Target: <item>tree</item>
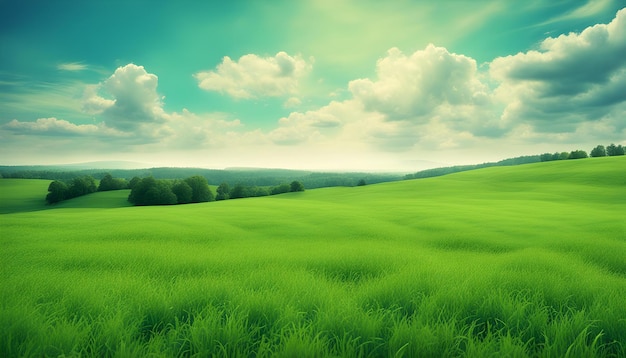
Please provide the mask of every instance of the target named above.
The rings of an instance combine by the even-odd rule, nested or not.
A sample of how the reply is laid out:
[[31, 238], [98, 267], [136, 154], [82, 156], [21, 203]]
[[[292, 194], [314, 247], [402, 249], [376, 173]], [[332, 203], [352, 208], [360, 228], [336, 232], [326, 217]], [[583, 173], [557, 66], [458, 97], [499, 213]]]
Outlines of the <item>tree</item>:
[[176, 195], [178, 204], [184, 204], [192, 202], [192, 194], [193, 196], [192, 188], [186, 182], [182, 181], [177, 181], [172, 187], [172, 192]]
[[132, 189], [136, 186], [137, 182], [138, 184], [141, 180], [142, 179], [136, 176], [132, 178], [128, 184], [128, 188], [131, 189]]
[[588, 156], [586, 152], [582, 150], [575, 150], [571, 152], [570, 152], [568, 160], [569, 159], [578, 159], [587, 158]]
[[357, 182], [357, 186], [364, 186], [366, 185], [366, 181], [364, 179], [360, 179], [358, 183]]
[[102, 191], [119, 190], [128, 188], [128, 183], [125, 179], [119, 178], [113, 178], [108, 172], [101, 180], [98, 187], [98, 191]]
[[289, 192], [291, 188], [289, 184], [280, 184], [280, 185], [273, 187], [270, 191], [270, 195], [275, 195]]
[[130, 194], [128, 200], [135, 205], [169, 205], [177, 203], [177, 196], [172, 191], [171, 185], [166, 180], [157, 180], [152, 177], [146, 177], [135, 185]]
[[128, 198], [128, 201], [135, 205], [147, 205], [147, 195], [148, 191], [155, 187], [156, 187], [156, 180], [152, 177], [148, 177], [141, 179], [133, 186], [130, 194]]
[[293, 192], [300, 192], [305, 190], [304, 186], [301, 182], [297, 181], [293, 181], [290, 185], [290, 191]]
[[248, 190], [243, 184], [239, 183], [237, 183], [230, 192], [230, 198], [232, 199], [245, 198], [250, 196]]
[[603, 157], [607, 155], [607, 153], [605, 148], [603, 145], [599, 145], [597, 146], [591, 150], [590, 155], [592, 157]]
[[54, 181], [50, 183], [48, 189], [48, 193], [46, 197], [46, 201], [50, 204], [56, 203], [66, 199], [68, 194], [68, 188], [66, 184], [60, 181]]
[[625, 148], [620, 145], [617, 145], [617, 146], [613, 143], [611, 143], [606, 149], [608, 157], [609, 156], [615, 156], [624, 155], [625, 153]]
[[158, 180], [156, 187], [156, 196], [155, 194], [156, 199], [153, 205], [170, 205], [177, 204], [177, 197], [172, 191], [171, 185], [167, 181], [163, 180]]
[[228, 184], [224, 182], [218, 186], [217, 191], [216, 200], [226, 200], [230, 198], [230, 189]]
[[113, 187], [114, 186], [113, 179], [111, 175], [107, 173], [101, 180], [99, 185], [98, 187], [98, 191], [105, 191], [114, 190]]
[[[541, 154], [540, 158], [541, 162], [550, 161], [555, 160], [555, 155], [554, 155], [550, 153], [543, 153], [545, 154]], [[558, 158], [558, 155], [557, 156]]]
[[269, 192], [267, 188], [261, 187], [257, 187], [255, 188], [254, 189], [254, 193], [253, 191], [252, 196], [256, 197], [267, 196], [269, 195]]
[[206, 179], [207, 178], [197, 175], [185, 179], [185, 181], [192, 189], [192, 202], [196, 203], [201, 202], [207, 202], [215, 200], [212, 192], [211, 192]]
[[96, 192], [97, 188], [94, 177], [88, 176], [84, 176], [82, 177], [75, 178], [70, 182], [68, 191], [69, 195], [68, 198], [72, 198], [85, 195], [91, 193]]

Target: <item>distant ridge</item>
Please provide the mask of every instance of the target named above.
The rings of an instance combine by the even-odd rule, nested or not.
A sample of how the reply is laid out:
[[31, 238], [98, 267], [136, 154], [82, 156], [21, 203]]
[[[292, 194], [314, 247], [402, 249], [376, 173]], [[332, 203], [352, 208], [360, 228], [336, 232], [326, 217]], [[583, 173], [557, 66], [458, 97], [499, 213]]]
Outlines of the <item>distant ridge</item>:
[[405, 175], [404, 179], [417, 179], [433, 177], [449, 174], [472, 170], [497, 166], [511, 166], [541, 162], [541, 155], [531, 155], [527, 156], [522, 156], [506, 159], [496, 162], [489, 162], [480, 164], [452, 166], [428, 169]]
[[144, 163], [128, 161], [95, 161], [91, 162], [77, 163], [66, 164], [52, 165], [55, 167], [69, 168], [76, 169], [139, 169], [150, 168], [152, 165]]
[[144, 163], [127, 161], [94, 161], [92, 162], [77, 163], [55, 164], [27, 165], [0, 165], [0, 168], [10, 168], [15, 171], [19, 170], [44, 171], [83, 170], [119, 169], [143, 169], [152, 167], [152, 165]]

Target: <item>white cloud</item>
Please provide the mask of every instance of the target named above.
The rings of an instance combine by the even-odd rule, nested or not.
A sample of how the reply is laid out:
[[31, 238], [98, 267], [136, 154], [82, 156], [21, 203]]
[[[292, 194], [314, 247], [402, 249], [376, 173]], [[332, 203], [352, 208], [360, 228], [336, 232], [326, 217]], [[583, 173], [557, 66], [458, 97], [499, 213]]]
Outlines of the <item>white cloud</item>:
[[[164, 115], [162, 99], [157, 92], [158, 78], [155, 74], [148, 73], [143, 66], [138, 66], [131, 63], [117, 69], [108, 79], [97, 85], [89, 85], [84, 89], [82, 110], [89, 114], [100, 114], [107, 126], [124, 131], [133, 131], [146, 124], [162, 123]], [[110, 98], [101, 97], [100, 92], [106, 93]]]
[[99, 95], [98, 92], [101, 86], [102, 85], [87, 85], [83, 93], [82, 109], [85, 113], [92, 114], [99, 114], [108, 108], [112, 107], [116, 102], [113, 100], [104, 98]]
[[[241, 125], [240, 120], [233, 120], [229, 115], [217, 113], [200, 115], [192, 113], [185, 109], [180, 113], [173, 112], [169, 113], [163, 109], [162, 97], [157, 93], [158, 77], [146, 71], [144, 67], [131, 64], [115, 69], [113, 74], [102, 83], [95, 85], [87, 85], [84, 89], [82, 103], [83, 112], [95, 116], [96, 124], [75, 124], [63, 119], [43, 118], [33, 122], [13, 120], [1, 127], [13, 133], [53, 136], [95, 136], [107, 141], [112, 141], [111, 145], [151, 145], [180, 148], [196, 146], [197, 148], [228, 144], [223, 132], [238, 129]], [[102, 93], [111, 98], [104, 98]]]
[[87, 69], [88, 68], [85, 64], [78, 62], [72, 62], [70, 63], [64, 63], [57, 65], [57, 69], [59, 70], [68, 71], [82, 71]]
[[[173, 158], [192, 152], [205, 163], [221, 163], [225, 165], [310, 166], [324, 167], [329, 162], [334, 167], [368, 167], [370, 158], [386, 165], [385, 160], [442, 159], [435, 156], [441, 153], [475, 153], [482, 150], [484, 159], [524, 154], [511, 149], [527, 151], [530, 143], [536, 151], [550, 151], [550, 145], [573, 143], [584, 145], [623, 141], [626, 130], [626, 9], [619, 12], [611, 23], [592, 26], [583, 31], [546, 39], [537, 50], [495, 59], [487, 66], [479, 68], [473, 58], [432, 45], [408, 54], [394, 47], [375, 63], [376, 76], [352, 80], [343, 88], [336, 91], [337, 97], [316, 109], [293, 112], [277, 121], [274, 128], [261, 130], [227, 113], [193, 113], [185, 109], [178, 112], [165, 112], [162, 95], [158, 92], [158, 77], [141, 66], [130, 64], [119, 68], [102, 83], [84, 87], [83, 110], [95, 122], [88, 124], [79, 124], [56, 118], [41, 118], [33, 122], [12, 121], [0, 127], [0, 134], [14, 142], [27, 141], [26, 135], [32, 134], [39, 150], [53, 144], [60, 147], [61, 137], [67, 137], [65, 142], [88, 143], [92, 141], [99, 147]], [[285, 108], [301, 108], [303, 100], [308, 106], [317, 99], [305, 97], [298, 89], [300, 82], [311, 69], [309, 61], [282, 52], [272, 57], [246, 55], [235, 61], [227, 57], [212, 71], [195, 73], [199, 88], [223, 92], [235, 98], [283, 97], [269, 102]]]
[[269, 137], [275, 144], [286, 144], [293, 145], [314, 140], [318, 140], [326, 136], [336, 134], [344, 124], [355, 119], [362, 111], [358, 106], [360, 105], [353, 101], [345, 101], [341, 102], [333, 101], [329, 104], [316, 110], [304, 112], [292, 112], [289, 116], [279, 119], [279, 127], [269, 133]]
[[[495, 59], [490, 65], [490, 75], [501, 84], [495, 92], [500, 101], [507, 104], [501, 119], [512, 125], [530, 123], [536, 132], [575, 132], [580, 124], [589, 121], [597, 121], [609, 118], [617, 118], [616, 113], [623, 113], [623, 104], [626, 100], [626, 8], [619, 11], [610, 24], [600, 24], [587, 28], [580, 33], [572, 33], [554, 38], [548, 38], [542, 42], [540, 50]], [[619, 127], [619, 121], [615, 121], [614, 126]]]
[[389, 50], [386, 57], [377, 62], [377, 80], [363, 79], [351, 81], [349, 87], [354, 97], [363, 103], [366, 109], [380, 112], [386, 114], [391, 120], [399, 120], [410, 119], [427, 121], [431, 113], [438, 107], [445, 104], [452, 105], [482, 105], [488, 102], [487, 87], [480, 82], [477, 76], [477, 68], [475, 60], [466, 56], [449, 53], [445, 48], [429, 45], [424, 49], [407, 56], [395, 47]]
[[498, 116], [494, 114], [489, 87], [481, 82], [475, 61], [468, 57], [451, 53], [444, 48], [429, 45], [425, 49], [406, 55], [396, 48], [389, 50], [386, 56], [377, 62], [377, 79], [356, 79], [348, 84], [353, 98], [340, 102], [334, 101], [320, 109], [303, 113], [295, 112], [279, 121], [280, 126], [274, 134], [279, 134], [280, 142], [294, 144], [311, 139], [302, 133], [310, 133], [316, 137], [333, 135], [339, 140], [352, 143], [361, 142], [378, 149], [395, 152], [408, 150], [416, 146], [432, 148], [442, 146], [453, 147], [474, 139], [474, 134], [487, 136], [502, 132], [498, 122]]
[[291, 108], [300, 106], [302, 103], [302, 102], [299, 98], [295, 97], [291, 97], [285, 101], [283, 105], [283, 107], [287, 108]]
[[125, 136], [120, 132], [102, 125], [88, 124], [74, 124], [68, 121], [52, 117], [50, 118], [40, 118], [33, 122], [22, 122], [14, 119], [2, 126], [5, 129], [17, 134], [36, 134], [50, 136], [92, 136], [96, 135], [117, 136]]
[[486, 133], [483, 127], [493, 126], [493, 118], [497, 118], [491, 110], [489, 88], [480, 81], [475, 60], [471, 58], [450, 53], [445, 48], [429, 46], [408, 56], [396, 48], [389, 50], [386, 56], [377, 62], [377, 76], [376, 80], [362, 79], [351, 81], [348, 86], [353, 98], [342, 101], [334, 101], [318, 109], [305, 112], [295, 112], [279, 120], [279, 127], [267, 135], [276, 144], [302, 145], [308, 143], [327, 143], [331, 141], [342, 143], [342, 147], [366, 148], [391, 152], [404, 152], [417, 146], [430, 148], [455, 147], [475, 139], [469, 129]]
[[160, 144], [174, 148], [213, 148], [223, 146], [228, 147], [231, 143], [228, 142], [232, 139], [231, 132], [239, 130], [242, 126], [241, 122], [237, 119], [231, 119], [229, 114], [221, 113], [216, 113], [199, 115], [185, 109], [180, 113], [169, 113], [165, 115], [166, 122], [153, 128], [158, 131], [153, 137], [161, 137]]
[[279, 52], [273, 57], [262, 57], [252, 54], [242, 56], [238, 61], [234, 61], [228, 56], [224, 57], [222, 63], [218, 65], [215, 71], [208, 71], [198, 72], [194, 76], [198, 81], [199, 87], [205, 90], [226, 93], [232, 97], [245, 99], [250, 98], [292, 95], [298, 93], [299, 80], [309, 72], [312, 66], [298, 55], [291, 56], [284, 52]]
[[107, 125], [124, 130], [132, 130], [137, 128], [140, 124], [145, 123], [160, 122], [164, 113], [162, 106], [161, 97], [157, 94], [158, 76], [147, 72], [143, 66], [138, 66], [131, 63], [123, 67], [119, 67], [112, 76], [107, 79], [103, 84], [103, 88], [114, 98], [114, 104], [106, 108], [103, 113]]

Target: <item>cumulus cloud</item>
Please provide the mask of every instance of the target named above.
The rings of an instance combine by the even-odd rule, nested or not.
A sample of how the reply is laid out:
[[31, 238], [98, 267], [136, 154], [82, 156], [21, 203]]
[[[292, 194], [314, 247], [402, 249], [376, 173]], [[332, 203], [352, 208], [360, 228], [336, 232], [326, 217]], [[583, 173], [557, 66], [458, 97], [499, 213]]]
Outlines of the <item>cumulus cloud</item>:
[[[143, 66], [138, 66], [132, 63], [125, 66], [117, 68], [115, 72], [97, 88], [88, 87], [84, 104], [84, 109], [97, 113], [101, 113], [107, 125], [125, 131], [134, 130], [142, 124], [154, 122], [162, 122], [164, 113], [161, 98], [157, 92], [158, 78], [155, 74], [148, 73]], [[97, 94], [98, 90], [105, 90], [113, 99], [106, 99]]]
[[115, 104], [115, 100], [108, 99], [101, 97], [98, 93], [101, 85], [87, 85], [83, 93], [82, 106], [82, 110], [86, 113], [95, 115], [96, 114], [100, 114], [106, 109], [111, 107]]
[[427, 118], [430, 113], [438, 107], [444, 104], [455, 105], [482, 105], [488, 100], [487, 89], [477, 77], [477, 66], [475, 60], [466, 56], [449, 53], [445, 48], [429, 45], [423, 50], [417, 51], [410, 55], [405, 55], [398, 48], [393, 48], [388, 51], [387, 56], [379, 60], [377, 64], [377, 80], [359, 79], [350, 82], [349, 88], [355, 98], [362, 102], [366, 109], [378, 111], [387, 115], [390, 119]]
[[[41, 118], [34, 121], [22, 121], [14, 120], [5, 124], [2, 128], [14, 133], [56, 136], [98, 136], [106, 140], [115, 139], [131, 144], [140, 144], [157, 140], [167, 134], [162, 125], [168, 120], [168, 115], [163, 111], [161, 99], [157, 92], [158, 79], [156, 75], [147, 73], [143, 66], [129, 64], [122, 67], [117, 68], [113, 74], [102, 83], [95, 85], [87, 85], [84, 90], [82, 101], [82, 111], [90, 115], [95, 115], [99, 121], [95, 124], [76, 124], [63, 119], [52, 118]], [[107, 98], [100, 94], [105, 93]]]
[[[204, 152], [208, 148], [229, 158], [234, 154], [249, 161], [290, 153], [297, 164], [305, 152], [314, 157], [323, 152], [330, 157], [348, 152], [356, 158], [366, 153], [432, 153], [457, 148], [476, 148], [485, 145], [524, 145], [562, 142], [581, 143], [598, 138], [598, 143], [623, 140], [626, 128], [626, 8], [608, 24], [595, 25], [580, 32], [545, 39], [536, 50], [495, 59], [485, 67], [479, 67], [473, 58], [432, 45], [409, 54], [392, 47], [375, 65], [376, 76], [350, 81], [339, 96], [316, 109], [305, 111], [295, 111], [277, 121], [275, 128], [268, 130], [253, 128], [225, 113], [196, 114], [184, 109], [179, 112], [165, 112], [162, 96], [158, 92], [158, 77], [141, 66], [130, 64], [117, 68], [113, 74], [101, 83], [84, 87], [82, 110], [94, 119], [93, 124], [78, 124], [52, 117], [29, 122], [12, 121], [0, 126], [0, 132], [22, 135], [34, 134], [41, 143], [59, 142], [57, 137], [66, 136], [74, 143], [78, 138], [120, 148], [120, 144], [147, 144], [139, 149], [148, 153], [154, 149]], [[221, 92], [235, 98], [283, 97], [273, 102], [287, 108], [300, 108], [304, 97], [298, 91], [299, 83], [311, 68], [311, 64], [300, 57], [281, 52], [271, 57], [247, 55], [235, 61], [227, 57], [214, 70], [194, 74], [201, 89]], [[40, 140], [42, 136], [55, 136], [48, 141]]]
[[154, 131], [159, 131], [152, 136], [161, 138], [160, 143], [175, 148], [194, 148], [228, 146], [230, 144], [228, 138], [230, 132], [236, 131], [242, 127], [240, 120], [236, 119], [231, 119], [229, 115], [224, 113], [200, 114], [193, 113], [186, 109], [181, 112], [168, 113], [165, 115], [166, 123], [154, 127]]
[[472, 132], [488, 135], [503, 132], [498, 126], [498, 117], [492, 112], [490, 89], [481, 81], [475, 60], [468, 57], [451, 53], [444, 48], [429, 45], [425, 49], [406, 55], [396, 48], [390, 49], [385, 57], [377, 62], [375, 79], [359, 79], [351, 81], [348, 86], [353, 98], [343, 101], [332, 101], [329, 105], [307, 112], [294, 112], [279, 121], [279, 128], [269, 135], [274, 141], [281, 144], [295, 144], [331, 136], [343, 141], [354, 143], [359, 141], [387, 151], [403, 151], [419, 145], [426, 146], [450, 146], [460, 145], [459, 138], [464, 142], [473, 137]]
[[580, 33], [572, 33], [544, 40], [538, 50], [495, 59], [490, 65], [490, 75], [500, 83], [496, 93], [500, 100], [507, 104], [503, 114], [503, 119], [512, 124], [526, 122], [531, 123], [536, 130], [548, 132], [573, 132], [582, 122], [602, 120], [616, 111], [623, 111], [622, 104], [626, 99], [626, 9], [621, 9], [609, 24], [600, 24], [587, 28]]
[[298, 90], [299, 80], [311, 70], [311, 64], [306, 62], [300, 55], [291, 56], [284, 52], [279, 52], [273, 57], [260, 57], [254, 54], [243, 55], [238, 61], [234, 61], [228, 56], [224, 57], [222, 63], [217, 66], [216, 70], [198, 72], [194, 76], [198, 81], [199, 88], [209, 91], [216, 91], [228, 94], [232, 97], [243, 99], [262, 97], [272, 97], [296, 94]]
[[395, 47], [376, 63], [376, 77], [353, 80], [347, 85], [352, 98], [342, 101], [335, 101], [316, 110], [292, 113], [279, 121], [277, 129], [270, 133], [270, 138], [279, 144], [294, 144], [309, 143], [331, 137], [346, 143], [365, 143], [387, 151], [403, 152], [418, 149], [444, 149], [468, 147], [489, 140], [504, 139], [515, 143], [580, 142], [584, 140], [620, 140], [626, 132], [626, 9], [619, 11], [610, 23], [592, 26], [579, 33], [571, 33], [544, 40], [538, 49], [495, 59], [483, 70], [479, 69], [475, 60], [470, 57], [449, 52], [446, 48], [430, 45], [423, 49], [407, 55]]
[[101, 138], [117, 145], [140, 145], [151, 144], [182, 148], [195, 146], [196, 148], [228, 144], [226, 138], [229, 132], [241, 127], [240, 121], [222, 113], [196, 114], [184, 109], [180, 112], [166, 112], [163, 108], [162, 97], [157, 93], [158, 77], [154, 74], [148, 73], [143, 66], [129, 64], [116, 69], [114, 73], [104, 81], [96, 85], [87, 85], [83, 91], [82, 108], [83, 112], [94, 116], [95, 124], [75, 124], [64, 119], [50, 118], [41, 118], [33, 122], [13, 120], [0, 128], [18, 134], [31, 134], [43, 136], [71, 137], [86, 136]]
[[352, 120], [362, 112], [354, 101], [346, 101], [342, 102], [332, 101], [331, 103], [318, 109], [304, 112], [292, 112], [289, 116], [279, 119], [279, 127], [269, 133], [269, 137], [274, 143], [284, 145], [292, 145], [320, 139], [331, 134], [336, 134], [344, 124]]

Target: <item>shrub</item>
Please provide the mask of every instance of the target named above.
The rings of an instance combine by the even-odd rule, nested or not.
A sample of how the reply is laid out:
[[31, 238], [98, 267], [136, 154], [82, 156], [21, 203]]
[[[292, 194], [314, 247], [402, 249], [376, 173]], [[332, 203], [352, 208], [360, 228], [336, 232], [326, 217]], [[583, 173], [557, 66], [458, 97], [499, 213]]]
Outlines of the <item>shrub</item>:
[[293, 192], [298, 192], [303, 191], [305, 190], [304, 186], [301, 182], [297, 181], [293, 181], [290, 185], [290, 191]]
[[59, 202], [66, 199], [68, 195], [68, 188], [66, 184], [60, 181], [54, 181], [50, 183], [48, 189], [48, 193], [46, 197], [46, 201], [50, 204]]

